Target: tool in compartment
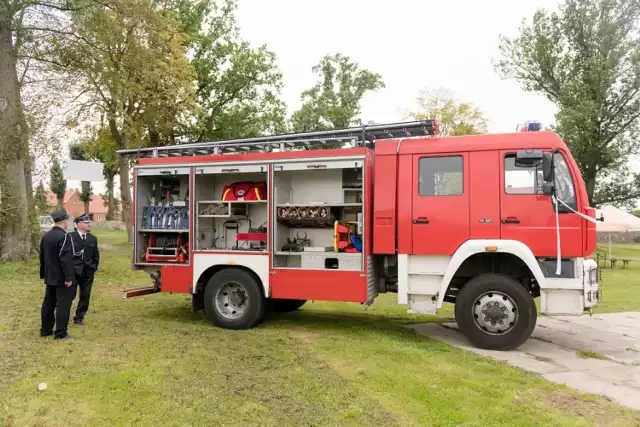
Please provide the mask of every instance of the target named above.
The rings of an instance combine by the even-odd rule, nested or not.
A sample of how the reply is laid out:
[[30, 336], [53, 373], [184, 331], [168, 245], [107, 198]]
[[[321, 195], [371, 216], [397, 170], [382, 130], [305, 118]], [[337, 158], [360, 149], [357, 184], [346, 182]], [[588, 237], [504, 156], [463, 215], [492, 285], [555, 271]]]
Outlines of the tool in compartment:
[[144, 249], [142, 255], [143, 262], [152, 263], [186, 263], [188, 259], [188, 238], [185, 234], [181, 233], [177, 235], [161, 235], [154, 233], [149, 233], [149, 237], [147, 241], [147, 245]]
[[221, 200], [226, 201], [258, 201], [267, 200], [267, 187], [266, 182], [237, 182], [223, 186]]
[[334, 252], [350, 252], [355, 253], [362, 252], [362, 243], [361, 239], [357, 234], [353, 232], [352, 227], [341, 224], [339, 221], [335, 221], [334, 226]]
[[254, 229], [250, 228], [248, 232], [243, 232], [237, 233], [237, 248], [240, 249], [246, 243], [248, 243], [249, 247], [245, 249], [254, 250], [265, 250], [267, 246], [267, 232], [266, 227], [259, 227], [261, 228]]
[[287, 238], [287, 243], [282, 247], [282, 251], [287, 252], [302, 252], [305, 246], [310, 246], [312, 242], [308, 238], [306, 232], [303, 231], [304, 237], [300, 236], [300, 232], [297, 232], [295, 238], [291, 239], [292, 238]]

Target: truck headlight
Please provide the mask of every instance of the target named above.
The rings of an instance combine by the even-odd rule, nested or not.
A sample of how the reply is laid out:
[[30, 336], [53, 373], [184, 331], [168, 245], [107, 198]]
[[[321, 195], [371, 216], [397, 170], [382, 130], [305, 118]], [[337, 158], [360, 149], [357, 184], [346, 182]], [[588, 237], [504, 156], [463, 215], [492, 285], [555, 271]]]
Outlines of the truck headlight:
[[598, 282], [598, 269], [596, 268], [592, 268], [594, 269], [589, 270], [588, 275], [588, 279], [590, 284], [594, 284]]

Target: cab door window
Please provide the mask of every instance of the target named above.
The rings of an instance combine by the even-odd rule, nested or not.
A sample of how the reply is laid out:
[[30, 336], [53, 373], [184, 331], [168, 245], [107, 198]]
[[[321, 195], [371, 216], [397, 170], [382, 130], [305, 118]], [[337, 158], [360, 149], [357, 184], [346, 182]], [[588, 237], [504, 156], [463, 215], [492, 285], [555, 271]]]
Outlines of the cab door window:
[[504, 161], [504, 165], [505, 175], [504, 179], [505, 187], [505, 193], [512, 195], [535, 195], [542, 194], [542, 190], [543, 176], [541, 167], [531, 166], [533, 167], [523, 167], [515, 165], [516, 156], [515, 153], [506, 155]]

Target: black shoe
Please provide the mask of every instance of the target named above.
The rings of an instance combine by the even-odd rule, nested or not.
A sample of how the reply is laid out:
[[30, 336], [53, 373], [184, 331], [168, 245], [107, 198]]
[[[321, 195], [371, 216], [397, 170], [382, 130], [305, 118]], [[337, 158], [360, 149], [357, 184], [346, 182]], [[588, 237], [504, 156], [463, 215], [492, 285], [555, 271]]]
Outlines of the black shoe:
[[86, 324], [83, 319], [77, 319], [79, 320], [74, 320], [74, 324], [84, 326], [86, 326]]
[[71, 339], [72, 337], [68, 334], [62, 337], [60, 337], [56, 336], [55, 339], [60, 340]]
[[40, 332], [40, 337], [49, 337], [53, 335], [53, 332], [48, 333], [44, 333]]

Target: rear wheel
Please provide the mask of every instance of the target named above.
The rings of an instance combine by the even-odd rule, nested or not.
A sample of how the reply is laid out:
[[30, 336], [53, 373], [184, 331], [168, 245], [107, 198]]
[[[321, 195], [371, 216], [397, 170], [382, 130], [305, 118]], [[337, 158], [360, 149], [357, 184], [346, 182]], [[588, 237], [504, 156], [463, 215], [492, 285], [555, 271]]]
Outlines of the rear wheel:
[[264, 317], [266, 303], [261, 286], [251, 274], [241, 269], [227, 268], [213, 275], [206, 286], [204, 297], [205, 312], [210, 321], [217, 326], [228, 329], [249, 329], [258, 324]]
[[525, 342], [533, 332], [537, 318], [537, 309], [531, 295], [520, 283], [509, 277], [495, 274], [486, 274], [474, 278], [465, 284], [457, 295], [455, 309], [455, 316], [459, 329], [473, 345], [480, 348], [494, 350], [510, 350], [516, 348]]
[[271, 299], [270, 302], [271, 309], [273, 312], [282, 313], [292, 312], [298, 309], [303, 306], [306, 302], [306, 300], [290, 299]]

